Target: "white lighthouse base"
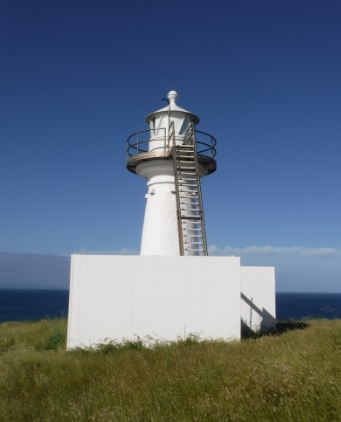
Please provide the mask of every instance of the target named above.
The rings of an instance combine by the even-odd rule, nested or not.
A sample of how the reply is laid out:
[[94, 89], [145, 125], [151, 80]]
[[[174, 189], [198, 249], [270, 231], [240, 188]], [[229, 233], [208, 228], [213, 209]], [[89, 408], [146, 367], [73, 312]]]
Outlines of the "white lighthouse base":
[[240, 257], [130, 256], [96, 255], [72, 255], [67, 348], [87, 347], [113, 340], [117, 341], [141, 339], [145, 343], [158, 341], [175, 341], [193, 334], [202, 339], [211, 339], [236, 340], [241, 338], [241, 324], [252, 329], [269, 328], [275, 324], [275, 283], [273, 267], [240, 267]]

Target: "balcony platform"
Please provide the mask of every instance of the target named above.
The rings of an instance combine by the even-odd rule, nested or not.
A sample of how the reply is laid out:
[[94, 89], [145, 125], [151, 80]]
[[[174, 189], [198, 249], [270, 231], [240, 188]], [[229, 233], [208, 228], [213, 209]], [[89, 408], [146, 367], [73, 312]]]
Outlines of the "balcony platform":
[[[167, 151], [161, 150], [163, 151], [157, 151], [145, 152], [138, 154], [132, 156], [127, 159], [127, 169], [131, 172], [136, 174], [136, 168], [138, 164], [148, 161], [164, 159], [165, 160], [173, 160], [172, 153]], [[215, 159], [203, 154], [198, 154], [198, 161], [201, 166], [207, 171], [207, 175], [211, 174], [215, 172], [217, 168], [217, 163]]]

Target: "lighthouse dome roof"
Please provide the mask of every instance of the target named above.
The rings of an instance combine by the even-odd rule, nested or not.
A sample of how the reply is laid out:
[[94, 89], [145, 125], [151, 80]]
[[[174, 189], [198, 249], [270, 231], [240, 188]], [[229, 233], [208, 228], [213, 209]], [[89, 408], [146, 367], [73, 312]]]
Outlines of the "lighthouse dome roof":
[[151, 119], [156, 115], [162, 113], [168, 113], [169, 111], [180, 112], [189, 115], [194, 124], [198, 124], [200, 120], [198, 116], [178, 106], [175, 102], [178, 96], [177, 92], [173, 90], [169, 92], [167, 96], [169, 101], [169, 105], [161, 109], [151, 113], [146, 116], [146, 121], [149, 125]]

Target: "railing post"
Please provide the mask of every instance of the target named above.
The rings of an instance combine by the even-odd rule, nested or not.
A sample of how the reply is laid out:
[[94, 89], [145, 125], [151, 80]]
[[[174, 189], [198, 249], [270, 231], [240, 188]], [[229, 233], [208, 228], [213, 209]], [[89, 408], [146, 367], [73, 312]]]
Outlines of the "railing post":
[[166, 152], [166, 139], [167, 141], [166, 137], [167, 139], [166, 135], [166, 131], [164, 127], [164, 155]]

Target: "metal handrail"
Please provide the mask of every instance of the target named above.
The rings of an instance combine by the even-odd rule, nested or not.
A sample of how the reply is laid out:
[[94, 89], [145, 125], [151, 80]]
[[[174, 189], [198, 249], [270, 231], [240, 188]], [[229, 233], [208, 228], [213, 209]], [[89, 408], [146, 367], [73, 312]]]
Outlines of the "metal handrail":
[[[174, 124], [175, 123], [171, 122], [168, 133], [169, 133], [168, 140], [166, 134], [166, 127], [147, 129], [140, 131], [134, 133], [128, 137], [127, 142], [127, 155], [128, 159], [139, 154], [149, 152], [149, 148], [148, 146], [150, 142], [159, 141], [163, 141], [163, 146], [156, 148], [157, 149], [164, 149], [165, 152], [169, 152], [172, 147], [171, 142], [171, 137], [174, 145], [176, 139], [176, 135], [174, 129]], [[213, 158], [215, 157], [217, 152], [216, 150], [217, 140], [211, 135], [205, 132], [201, 131], [195, 130], [195, 135], [200, 134], [206, 136], [210, 138], [210, 142], [205, 142], [201, 141], [196, 138], [197, 149], [197, 153], [201, 155], [207, 155]], [[163, 130], [163, 135], [159, 136], [159, 137], [146, 140], [140, 140], [140, 136], [142, 133], [155, 131], [157, 130]], [[135, 137], [137, 141], [132, 141]], [[209, 154], [205, 154], [205, 153], [209, 151]]]
[[[151, 132], [157, 130], [162, 130], [164, 131], [163, 136], [164, 145], [166, 145], [166, 128], [160, 128], [156, 129], [154, 128], [152, 129], [147, 129], [140, 131], [134, 133], [128, 137], [127, 142], [127, 152], [128, 158], [139, 154], [148, 152], [148, 146], [149, 142], [157, 140], [161, 140], [162, 142], [162, 137], [161, 135], [161, 139], [156, 139], [154, 138], [146, 140], [141, 140], [139, 139], [139, 135], [145, 132]], [[137, 139], [135, 143], [130, 143], [130, 141], [135, 135]], [[141, 144], [147, 144], [147, 149], [143, 149], [146, 147], [141, 148]], [[136, 153], [130, 151], [135, 149]]]
[[201, 134], [210, 137], [210, 142], [209, 144], [204, 142], [199, 141], [196, 136], [196, 142], [197, 146], [199, 144], [204, 146], [208, 148], [204, 149], [198, 149], [198, 146], [197, 148], [197, 152], [198, 154], [202, 154], [205, 152], [209, 151], [212, 153], [210, 154], [211, 158], [214, 158], [215, 157], [217, 152], [215, 147], [217, 144], [217, 140], [211, 135], [205, 132], [197, 130], [195, 130], [195, 134]]

